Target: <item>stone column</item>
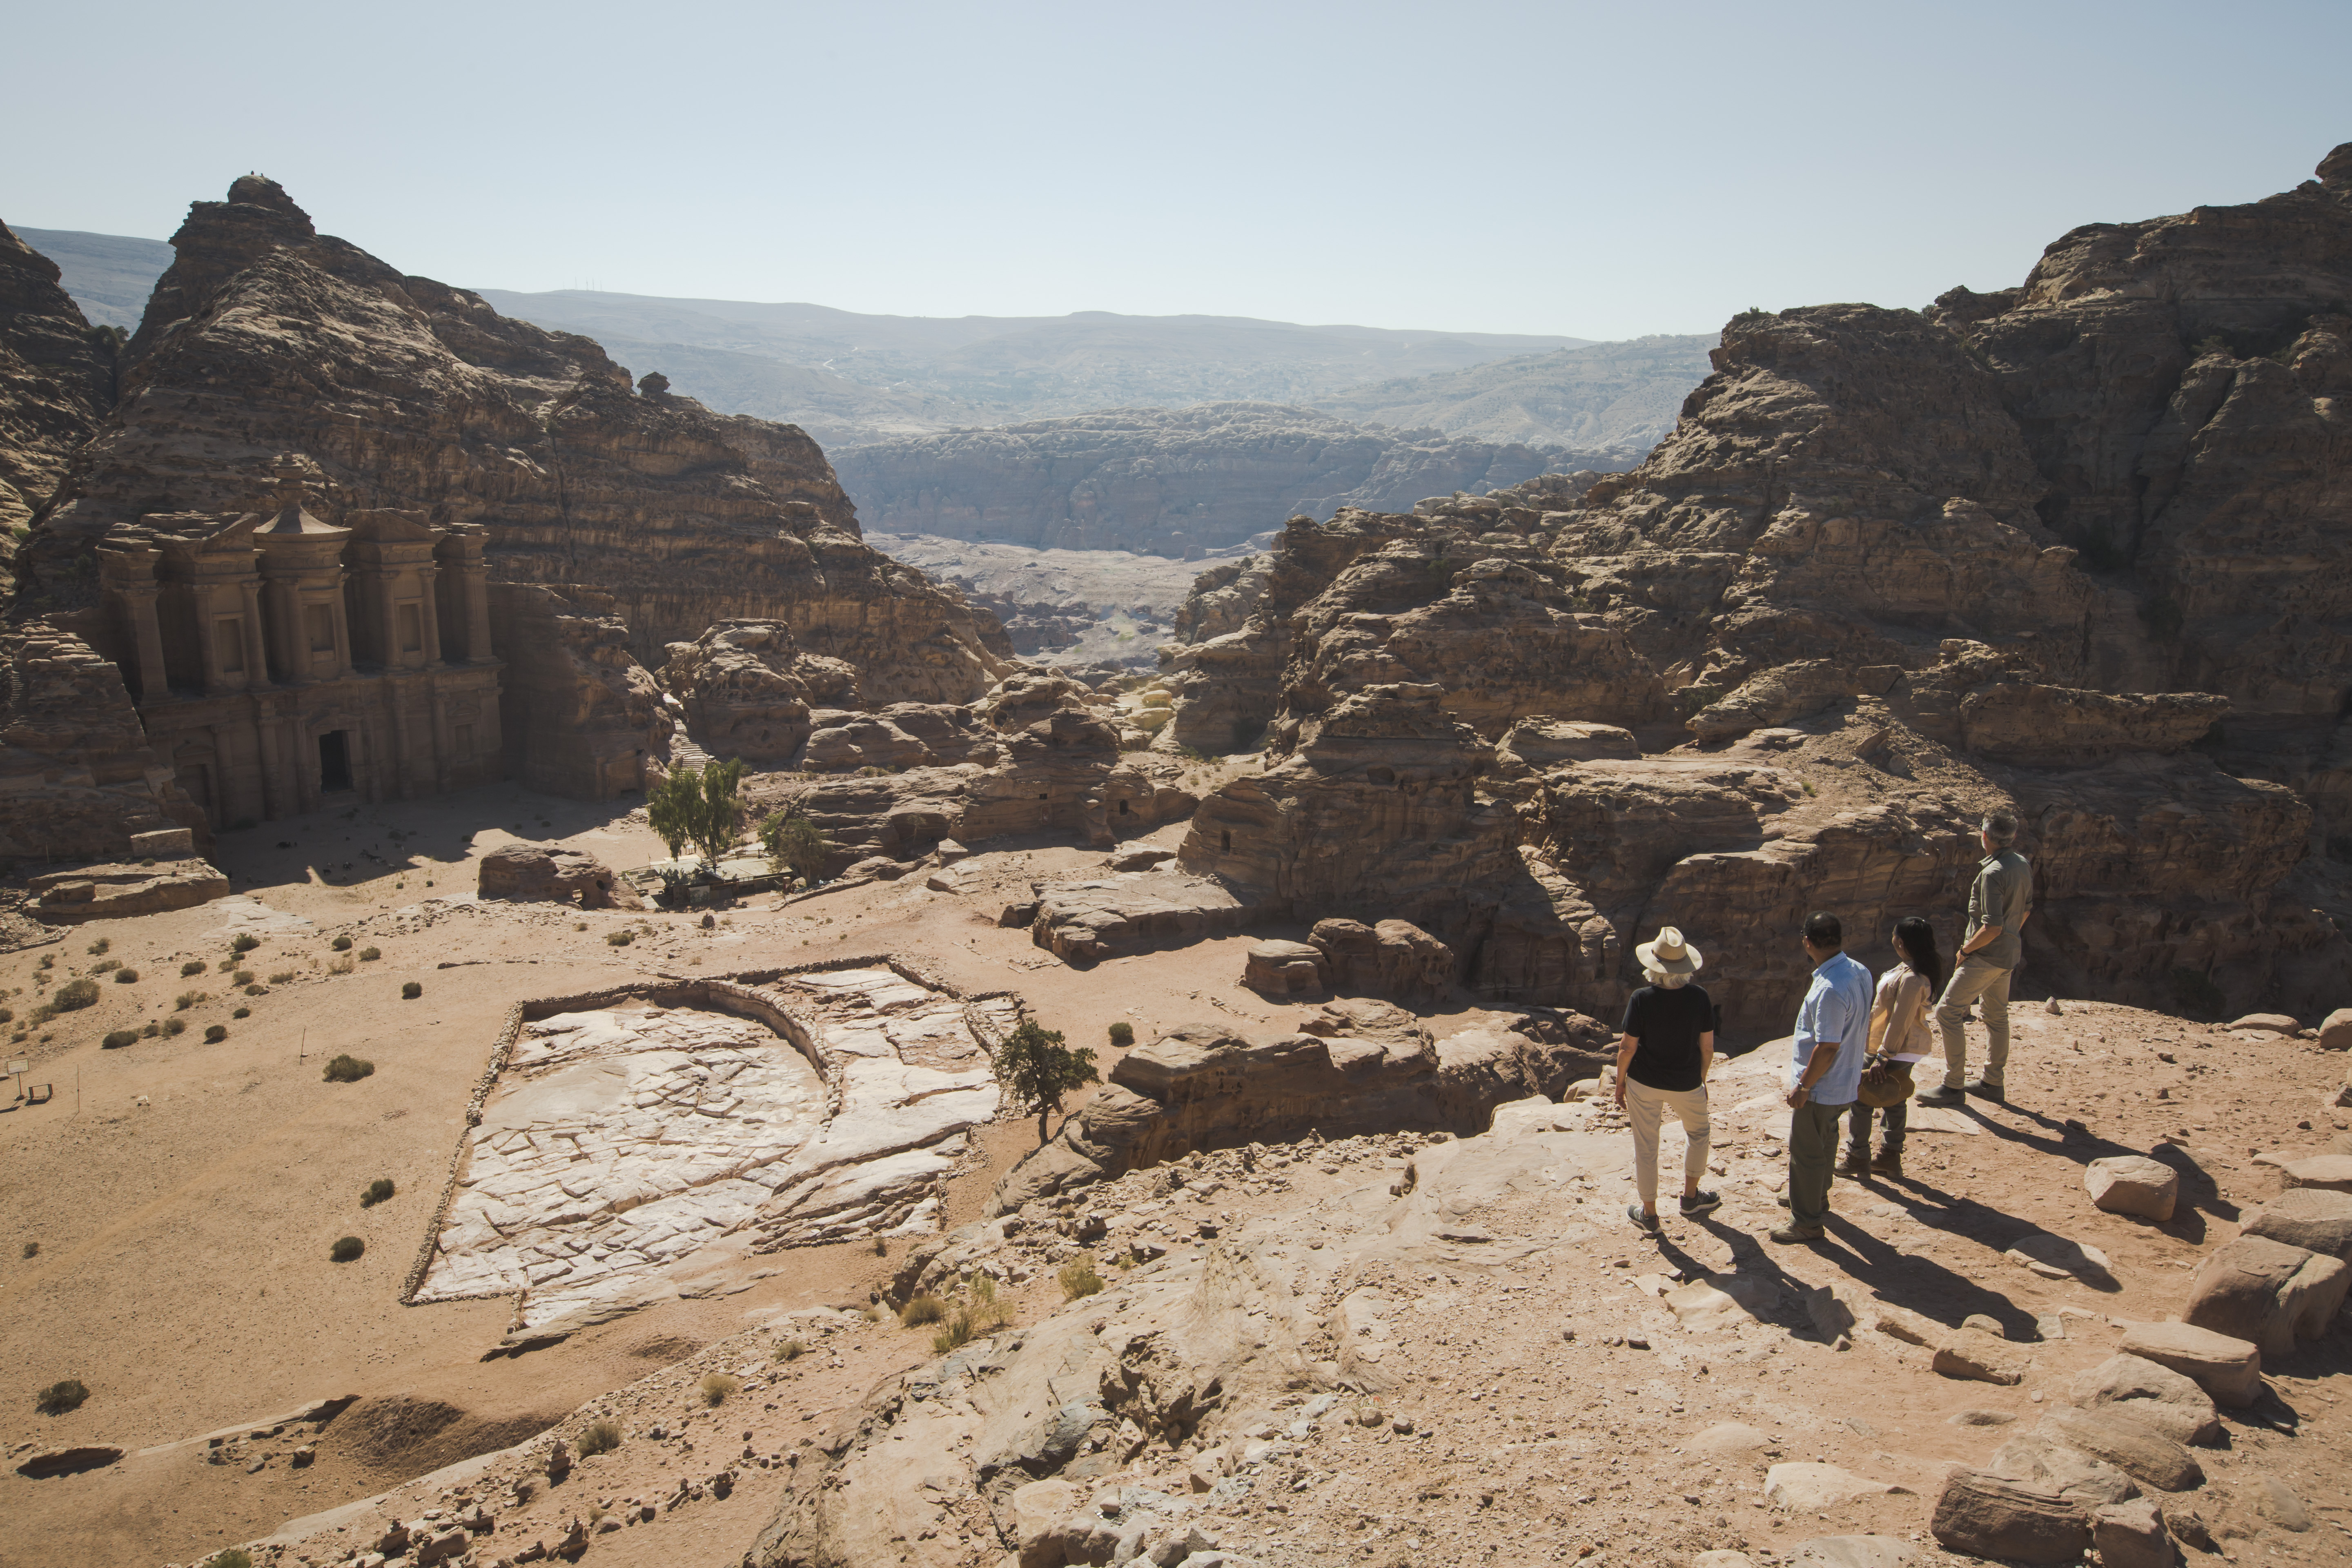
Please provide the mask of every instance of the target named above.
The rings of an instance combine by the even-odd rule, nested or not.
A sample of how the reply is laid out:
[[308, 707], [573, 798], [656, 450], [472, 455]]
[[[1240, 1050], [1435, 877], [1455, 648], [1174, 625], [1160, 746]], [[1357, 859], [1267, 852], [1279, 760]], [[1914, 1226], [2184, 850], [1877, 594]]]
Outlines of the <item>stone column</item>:
[[263, 790], [263, 816], [266, 820], [274, 820], [294, 814], [288, 802], [287, 781], [283, 773], [278, 741], [279, 721], [276, 712], [276, 700], [259, 698], [255, 701], [256, 727]]
[[381, 804], [383, 798], [382, 747], [376, 742], [381, 725], [373, 717], [362, 717], [349, 733], [357, 741], [363, 755], [353, 759], [354, 772], [362, 774], [359, 782], [369, 805]]
[[207, 694], [216, 694], [224, 689], [225, 673], [220, 663], [214, 586], [200, 583], [191, 586], [191, 594], [194, 603], [204, 689]]
[[295, 794], [301, 811], [308, 813], [319, 810], [322, 803], [316, 743], [303, 721], [297, 714], [287, 721], [294, 765]]
[[337, 674], [339, 679], [350, 677], [353, 672], [354, 654], [342, 586], [343, 581], [341, 574], [338, 574], [329, 602], [333, 621], [336, 644]]
[[268, 640], [278, 653], [272, 678], [285, 685], [306, 685], [311, 679], [308, 631], [303, 620], [299, 593], [295, 582], [287, 578], [272, 576], [264, 584], [264, 602], [269, 612], [266, 619]]
[[436, 794], [446, 794], [450, 787], [446, 704], [439, 676], [431, 679], [428, 689], [430, 708], [429, 742], [433, 765]]
[[247, 669], [247, 688], [256, 689], [271, 683], [261, 612], [261, 580], [257, 576], [242, 580], [239, 584], [244, 610], [242, 627]]
[[394, 595], [395, 573], [379, 567], [368, 573], [373, 581], [373, 602], [381, 637], [382, 664], [387, 669], [399, 667], [402, 656], [398, 645]]
[[413, 754], [409, 718], [407, 710], [408, 682], [386, 681], [385, 691], [392, 717], [393, 742], [390, 763], [392, 791], [401, 799], [412, 798], [413, 793], [410, 784], [410, 763]]
[[494, 658], [488, 613], [486, 566], [478, 561], [467, 561], [462, 568], [463, 595], [467, 618], [467, 658], [470, 663], [490, 662]]
[[433, 563], [424, 563], [416, 568], [422, 589], [421, 609], [423, 649], [427, 666], [437, 668], [443, 662], [438, 621], [438, 604], [435, 584], [438, 570]]
[[117, 585], [131, 623], [135, 651], [135, 665], [142, 705], [162, 701], [169, 696], [168, 672], [160, 629], [158, 607], [161, 585], [150, 581]]

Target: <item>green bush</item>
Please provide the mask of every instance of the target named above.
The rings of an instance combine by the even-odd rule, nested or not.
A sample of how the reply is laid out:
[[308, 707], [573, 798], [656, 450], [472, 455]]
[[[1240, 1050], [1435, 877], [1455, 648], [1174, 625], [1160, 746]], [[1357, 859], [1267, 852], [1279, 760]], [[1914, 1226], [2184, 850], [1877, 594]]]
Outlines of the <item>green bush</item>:
[[604, 940], [608, 945], [618, 947], [630, 945], [634, 939], [630, 931], [625, 930], [608, 933]]
[[1090, 1256], [1075, 1259], [1062, 1268], [1057, 1276], [1066, 1299], [1073, 1300], [1100, 1293], [1106, 1286], [1097, 1268], [1095, 1261]]
[[232, 983], [240, 987], [249, 987], [257, 984], [256, 973], [250, 970], [239, 969], [232, 977]]
[[421, 996], [423, 988], [420, 982], [410, 981], [403, 984], [400, 994], [404, 999], [415, 999]]
[[1134, 1040], [1134, 1030], [1132, 1025], [1123, 1020], [1110, 1024], [1108, 1027], [1108, 1039], [1114, 1047], [1124, 1049], [1132, 1047]]
[[183, 977], [200, 975], [206, 972], [207, 965], [201, 960], [191, 960], [183, 963], [180, 973]]
[[228, 1031], [226, 1026], [218, 1024], [206, 1026], [203, 1037], [205, 1043], [220, 1043], [228, 1037]]
[[381, 951], [378, 947], [371, 945], [360, 950], [359, 956], [362, 962], [372, 962], [380, 959], [382, 955]]
[[777, 1362], [789, 1363], [796, 1360], [807, 1352], [807, 1347], [798, 1339], [789, 1339], [775, 1346], [774, 1358]]
[[243, 1548], [228, 1548], [204, 1561], [200, 1568], [254, 1568], [254, 1559]]
[[208, 999], [208, 994], [194, 990], [182, 992], [175, 999], [175, 1009], [185, 1010]]
[[911, 1328], [943, 1321], [949, 1310], [945, 1302], [936, 1295], [927, 1292], [913, 1297], [900, 1310], [899, 1315], [902, 1325]]
[[112, 977], [117, 984], [131, 984], [137, 983], [141, 976], [136, 969], [126, 967], [116, 969]]
[[260, 945], [259, 939], [249, 932], [236, 934], [230, 943], [234, 952], [242, 953], [253, 951]]
[[157, 1022], [151, 1020], [145, 1024], [140, 1032], [142, 1037], [155, 1037], [162, 1032], [161, 1026]]
[[573, 1446], [579, 1457], [585, 1458], [615, 1450], [622, 1443], [622, 1433], [617, 1424], [610, 1420], [597, 1420], [583, 1429]]
[[79, 1407], [89, 1396], [89, 1389], [78, 1379], [65, 1379], [40, 1390], [37, 1394], [36, 1405], [37, 1412], [47, 1416], [68, 1413]]
[[372, 1075], [376, 1068], [373, 1061], [356, 1058], [348, 1054], [339, 1054], [329, 1062], [324, 1070], [324, 1080], [331, 1082], [353, 1082]]
[[352, 1236], [346, 1236], [336, 1240], [331, 1246], [330, 1255], [331, 1261], [339, 1264], [355, 1260], [364, 1254], [365, 1245], [363, 1239]]
[[351, 937], [347, 935], [337, 935], [331, 943], [332, 950], [339, 952], [349, 951], [353, 944]]
[[390, 1200], [395, 1194], [395, 1184], [390, 1178], [377, 1178], [365, 1188], [361, 1200], [362, 1207], [372, 1207], [383, 1202]]
[[101, 937], [88, 946], [85, 952], [93, 956], [105, 954], [110, 948], [110, 939]]
[[109, 1032], [101, 1041], [102, 1048], [109, 1049], [123, 1048], [134, 1044], [139, 1037], [137, 1032], [128, 1029]]
[[48, 1005], [58, 1012], [76, 1010], [91, 1006], [100, 999], [96, 982], [85, 977], [69, 981], [58, 989]]
[[233, 1011], [231, 1016], [233, 1020], [244, 1020], [251, 1016], [250, 1006], [240, 1005]]
[[698, 1385], [704, 1403], [715, 1408], [740, 1389], [740, 1381], [725, 1373], [714, 1372], [704, 1376]]

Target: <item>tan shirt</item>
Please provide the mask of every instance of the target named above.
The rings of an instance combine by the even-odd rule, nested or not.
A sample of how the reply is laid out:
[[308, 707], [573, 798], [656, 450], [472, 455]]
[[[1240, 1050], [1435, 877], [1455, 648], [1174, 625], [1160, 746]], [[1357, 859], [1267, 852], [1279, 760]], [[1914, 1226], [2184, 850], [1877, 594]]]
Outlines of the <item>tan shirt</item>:
[[1926, 1012], [1930, 999], [1927, 981], [1904, 963], [1899, 963], [1877, 978], [1870, 1022], [1869, 1048], [1874, 1055], [1883, 1055], [1895, 1061], [1915, 1061], [1926, 1058], [1932, 1048]]

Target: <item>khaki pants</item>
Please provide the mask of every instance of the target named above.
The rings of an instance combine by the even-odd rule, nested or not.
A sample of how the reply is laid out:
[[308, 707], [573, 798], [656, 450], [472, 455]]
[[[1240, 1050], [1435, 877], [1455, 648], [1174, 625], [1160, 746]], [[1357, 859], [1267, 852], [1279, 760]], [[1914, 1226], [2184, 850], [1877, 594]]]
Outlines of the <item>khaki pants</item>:
[[1984, 1082], [2002, 1086], [2010, 1047], [2008, 1007], [2012, 970], [1998, 967], [1972, 956], [1963, 960], [1951, 975], [1936, 1012], [1946, 1065], [1944, 1087], [1957, 1091], [1966, 1084], [1966, 1045], [1962, 1027], [1970, 1002], [1980, 1000], [1990, 1041]]
[[1670, 1112], [1683, 1126], [1687, 1141], [1685, 1163], [1685, 1191], [1696, 1187], [1705, 1173], [1710, 1142], [1707, 1090], [1705, 1086], [1685, 1092], [1654, 1089], [1628, 1077], [1626, 1080], [1626, 1109], [1635, 1145], [1635, 1172], [1638, 1193], [1645, 1207], [1655, 1210], [1658, 1181], [1658, 1147], [1663, 1116]]
[[1789, 1196], [1792, 1221], [1797, 1226], [1818, 1231], [1824, 1226], [1828, 1213], [1839, 1125], [1848, 1110], [1848, 1105], [1823, 1106], [1810, 1101], [1793, 1110], [1788, 1149], [1790, 1161]]

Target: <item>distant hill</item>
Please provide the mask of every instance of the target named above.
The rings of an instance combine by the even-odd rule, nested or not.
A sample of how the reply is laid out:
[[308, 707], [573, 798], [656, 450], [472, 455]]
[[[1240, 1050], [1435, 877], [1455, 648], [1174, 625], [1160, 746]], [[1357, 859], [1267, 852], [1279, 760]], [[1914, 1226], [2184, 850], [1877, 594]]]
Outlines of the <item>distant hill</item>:
[[1456, 437], [1560, 446], [1596, 455], [1590, 467], [1629, 467], [1674, 428], [1683, 399], [1709, 372], [1708, 352], [1718, 342], [1716, 334], [1651, 337], [1575, 347], [1414, 378], [1382, 381], [1307, 400], [1317, 409], [1366, 425], [1402, 427], [1434, 426]]
[[174, 258], [171, 246], [164, 241], [72, 231], [54, 231], [12, 225], [19, 237], [59, 267], [61, 283], [91, 323], [136, 330], [154, 283]]

